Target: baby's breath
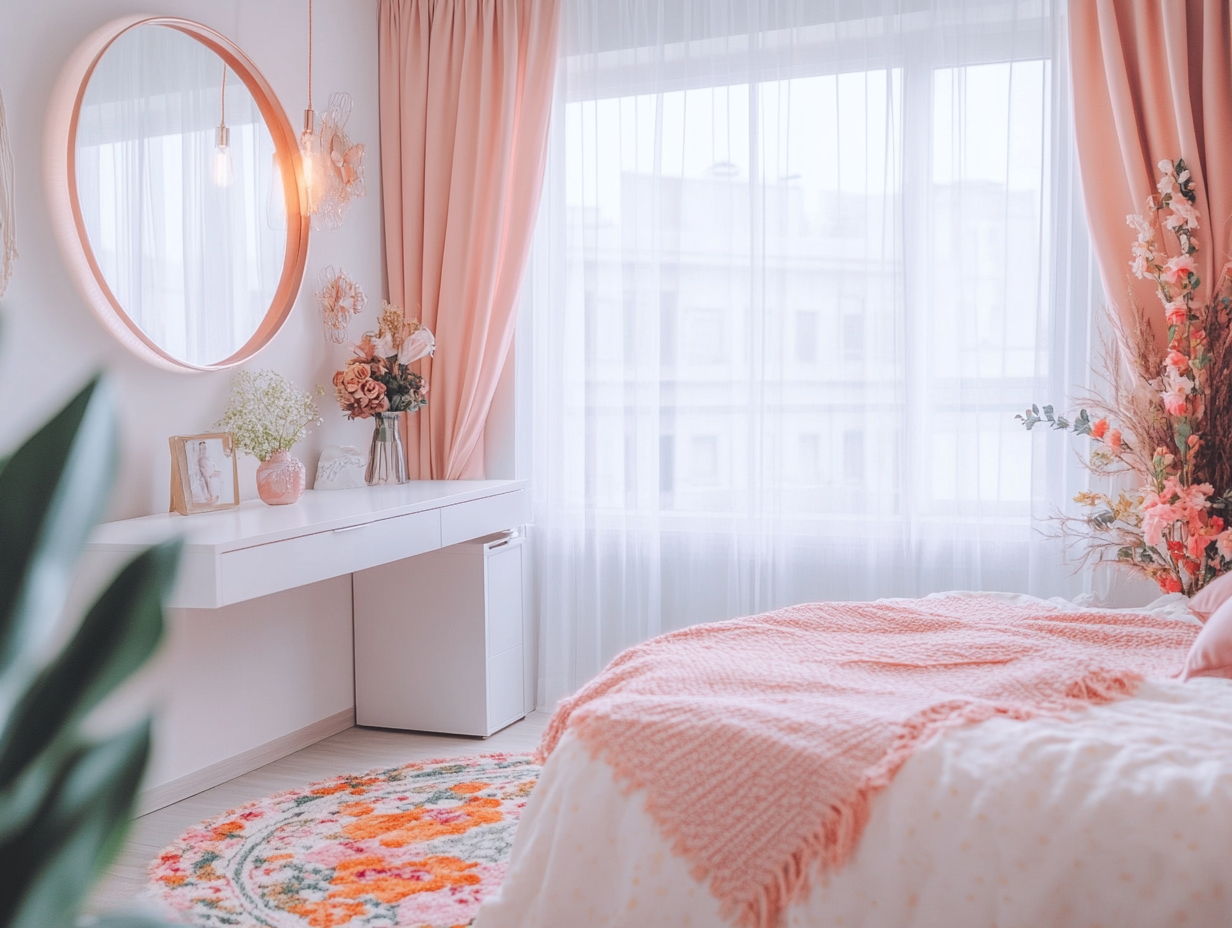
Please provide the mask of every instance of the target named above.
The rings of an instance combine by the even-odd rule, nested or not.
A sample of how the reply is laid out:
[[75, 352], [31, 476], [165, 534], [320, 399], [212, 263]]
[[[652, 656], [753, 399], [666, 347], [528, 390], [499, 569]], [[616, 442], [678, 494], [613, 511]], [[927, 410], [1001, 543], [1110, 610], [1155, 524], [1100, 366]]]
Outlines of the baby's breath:
[[237, 447], [264, 462], [277, 451], [288, 451], [307, 434], [311, 427], [321, 423], [317, 406], [310, 393], [298, 391], [290, 381], [274, 371], [263, 370], [258, 372], [242, 371], [233, 376], [231, 390], [222, 418], [214, 426], [232, 433]]

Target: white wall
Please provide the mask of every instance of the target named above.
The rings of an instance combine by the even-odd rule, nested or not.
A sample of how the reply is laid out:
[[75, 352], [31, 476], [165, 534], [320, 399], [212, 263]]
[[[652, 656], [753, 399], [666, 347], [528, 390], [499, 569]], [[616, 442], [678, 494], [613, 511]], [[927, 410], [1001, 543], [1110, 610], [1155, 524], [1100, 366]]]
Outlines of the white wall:
[[353, 707], [352, 578], [348, 575], [217, 610], [171, 610], [169, 639], [154, 674], [163, 682], [155, 738], [158, 749], [147, 772], [146, 785], [152, 787], [182, 778], [242, 752], [249, 751]]
[[[60, 66], [77, 43], [98, 26], [122, 15], [147, 11], [193, 19], [215, 28], [243, 48], [271, 82], [293, 125], [299, 127], [306, 102], [307, 4], [304, 0], [159, 0], [154, 4], [135, 4], [130, 0], [47, 0], [41, 4], [0, 0], [0, 87], [5, 97], [17, 174], [18, 264], [0, 310], [0, 433], [6, 445], [44, 418], [94, 368], [106, 367], [123, 399], [123, 473], [112, 508], [113, 519], [166, 510], [169, 478], [168, 435], [206, 431], [220, 414], [228, 391], [229, 373], [179, 374], [162, 372], [134, 358], [102, 329], [70, 283], [43, 206], [43, 114]], [[347, 128], [354, 140], [365, 142], [368, 196], [354, 204], [341, 231], [312, 233], [304, 288], [286, 326], [248, 367], [276, 369], [305, 389], [328, 382], [347, 349], [325, 343], [310, 284], [324, 265], [344, 266], [370, 296], [363, 323], [374, 324], [384, 290], [379, 195], [379, 173], [376, 0], [317, 0], [314, 101], [319, 111], [330, 91], [347, 90], [356, 102]], [[312, 466], [323, 443], [365, 444], [372, 430], [362, 422], [349, 422], [323, 397], [324, 426], [297, 448], [298, 455]], [[255, 496], [254, 459], [243, 460], [242, 496]]]
[[[0, 88], [4, 95], [17, 175], [17, 228], [20, 257], [11, 286], [0, 304], [0, 448], [8, 449], [59, 406], [94, 369], [106, 369], [122, 400], [122, 466], [109, 517], [126, 518], [167, 510], [169, 474], [168, 435], [207, 431], [221, 412], [228, 389], [228, 373], [180, 374], [161, 372], [130, 355], [101, 328], [70, 283], [43, 206], [43, 116], [59, 69], [73, 48], [95, 28], [119, 16], [146, 12], [190, 18], [218, 30], [242, 47], [271, 82], [294, 127], [299, 127], [306, 102], [307, 0], [45, 0], [0, 0]], [[158, 675], [168, 682], [150, 785], [161, 784], [353, 706], [349, 579], [345, 579], [211, 613], [187, 612], [172, 615], [172, 638]], [[352, 206], [343, 230], [312, 234], [305, 280], [311, 282], [323, 265], [345, 266], [367, 292], [370, 304], [360, 325], [373, 326], [385, 287], [380, 223], [376, 0], [315, 0], [314, 99], [318, 112], [331, 91], [346, 90], [356, 103], [347, 129], [354, 140], [365, 143], [368, 196]], [[249, 367], [276, 369], [304, 389], [328, 382], [347, 349], [326, 343], [308, 284], [286, 326]], [[371, 426], [347, 420], [323, 397], [324, 426], [296, 448], [312, 474], [320, 447], [331, 442], [365, 445]], [[254, 497], [254, 459], [241, 461], [242, 496]]]

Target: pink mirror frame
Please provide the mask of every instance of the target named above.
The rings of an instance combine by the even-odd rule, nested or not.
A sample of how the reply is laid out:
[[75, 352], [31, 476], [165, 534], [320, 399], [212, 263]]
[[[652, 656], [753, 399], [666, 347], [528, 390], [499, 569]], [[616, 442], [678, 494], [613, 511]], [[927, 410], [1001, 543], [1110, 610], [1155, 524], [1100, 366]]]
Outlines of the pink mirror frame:
[[[269, 343], [288, 318], [301, 286], [307, 257], [310, 223], [306, 207], [307, 195], [297, 137], [274, 91], [252, 61], [228, 39], [204, 25], [174, 17], [131, 16], [115, 20], [97, 29], [80, 44], [64, 66], [50, 100], [45, 135], [45, 173], [46, 193], [56, 236], [69, 270], [83, 298], [107, 330], [135, 355], [158, 367], [179, 372], [219, 370], [234, 367], [251, 358]], [[194, 365], [172, 356], [150, 340], [130, 318], [107, 283], [97, 263], [86, 234], [76, 187], [75, 147], [78, 122], [84, 92], [101, 57], [123, 33], [142, 25], [159, 25], [187, 34], [219, 55], [246, 86], [258, 106], [273, 139], [280, 166], [287, 212], [287, 237], [282, 272], [272, 303], [257, 331], [236, 353], [212, 365]]]

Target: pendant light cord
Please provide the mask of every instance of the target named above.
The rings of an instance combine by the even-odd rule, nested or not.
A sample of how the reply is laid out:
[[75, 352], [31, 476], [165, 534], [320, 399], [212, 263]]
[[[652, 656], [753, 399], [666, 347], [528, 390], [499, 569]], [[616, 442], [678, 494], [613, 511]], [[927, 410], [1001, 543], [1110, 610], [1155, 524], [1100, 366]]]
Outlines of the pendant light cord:
[[220, 96], [220, 127], [225, 127], [225, 95], [226, 87], [227, 67], [224, 61], [222, 76], [222, 80]]
[[308, 0], [308, 109], [312, 111], [312, 75], [313, 53], [313, 0]]

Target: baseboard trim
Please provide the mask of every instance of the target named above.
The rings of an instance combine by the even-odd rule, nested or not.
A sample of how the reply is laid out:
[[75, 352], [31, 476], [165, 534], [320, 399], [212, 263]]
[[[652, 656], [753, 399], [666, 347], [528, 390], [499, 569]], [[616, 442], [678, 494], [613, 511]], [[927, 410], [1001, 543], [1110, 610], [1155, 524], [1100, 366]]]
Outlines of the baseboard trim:
[[137, 803], [137, 815], [144, 815], [189, 797], [252, 771], [354, 726], [355, 722], [354, 708], [350, 708], [268, 742], [166, 783], [140, 791]]

